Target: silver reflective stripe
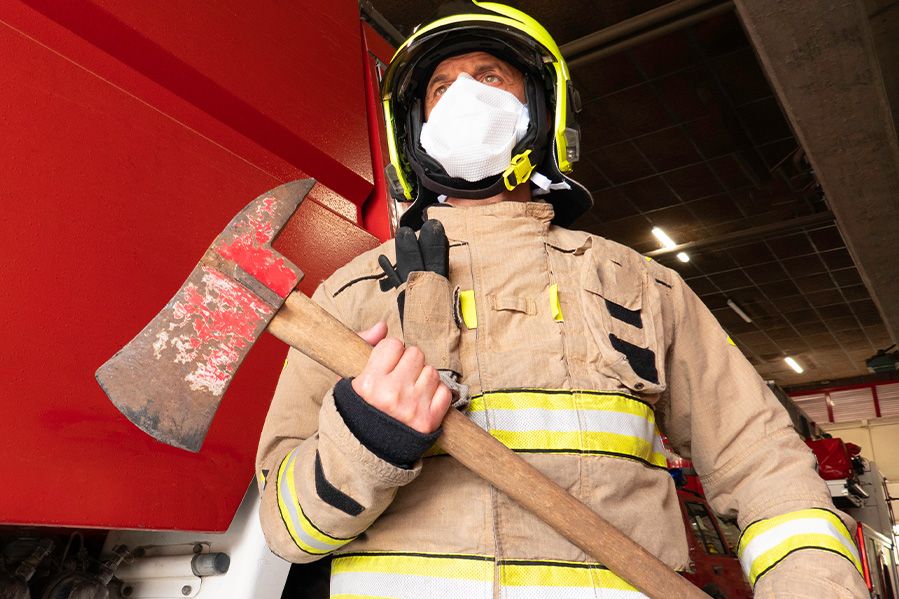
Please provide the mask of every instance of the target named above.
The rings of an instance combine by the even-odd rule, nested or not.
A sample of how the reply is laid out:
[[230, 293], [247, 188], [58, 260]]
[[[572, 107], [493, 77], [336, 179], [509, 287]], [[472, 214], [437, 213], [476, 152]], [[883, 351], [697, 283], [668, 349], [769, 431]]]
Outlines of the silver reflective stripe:
[[859, 557], [856, 547], [846, 539], [844, 535], [830, 522], [822, 518], [801, 518], [785, 522], [753, 538], [741, 551], [740, 561], [744, 571], [749, 572], [753, 562], [760, 556], [788, 540], [789, 538], [812, 534], [820, 534], [832, 537], [836, 540], [858, 561]]
[[630, 599], [644, 599], [648, 597], [639, 591], [603, 588], [585, 587], [564, 587], [532, 586], [530, 587], [502, 587], [501, 592], [502, 599]]
[[319, 554], [328, 553], [348, 543], [351, 539], [334, 539], [317, 530], [302, 512], [298, 499], [291, 490], [293, 486], [293, 469], [299, 448], [290, 453], [279, 474], [278, 487], [279, 505], [282, 514], [288, 521], [288, 531], [300, 549], [308, 553]]
[[365, 596], [396, 599], [488, 599], [492, 597], [492, 582], [405, 574], [368, 572], [344, 572], [331, 575], [330, 597], [351, 596]]

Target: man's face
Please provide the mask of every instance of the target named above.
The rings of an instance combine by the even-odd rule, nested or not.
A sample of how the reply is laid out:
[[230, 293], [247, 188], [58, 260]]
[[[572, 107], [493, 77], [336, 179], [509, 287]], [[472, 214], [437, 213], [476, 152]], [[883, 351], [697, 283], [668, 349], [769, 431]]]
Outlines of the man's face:
[[466, 73], [481, 83], [502, 89], [511, 93], [522, 103], [526, 103], [525, 92], [525, 83], [523, 74], [508, 63], [485, 52], [478, 51], [451, 57], [440, 62], [429, 80], [425, 96], [425, 121], [429, 118], [430, 113], [448, 87], [452, 84], [461, 73]]

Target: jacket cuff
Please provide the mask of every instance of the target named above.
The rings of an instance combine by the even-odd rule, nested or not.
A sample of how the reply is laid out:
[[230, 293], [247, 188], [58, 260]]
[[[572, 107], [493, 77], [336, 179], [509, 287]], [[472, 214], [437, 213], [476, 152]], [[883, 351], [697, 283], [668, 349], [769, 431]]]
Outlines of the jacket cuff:
[[421, 433], [386, 414], [364, 401], [353, 389], [349, 378], [343, 378], [335, 386], [333, 394], [337, 410], [347, 427], [364, 447], [383, 460], [400, 468], [411, 469], [420, 458], [434, 443], [441, 434], [441, 429], [429, 434]]

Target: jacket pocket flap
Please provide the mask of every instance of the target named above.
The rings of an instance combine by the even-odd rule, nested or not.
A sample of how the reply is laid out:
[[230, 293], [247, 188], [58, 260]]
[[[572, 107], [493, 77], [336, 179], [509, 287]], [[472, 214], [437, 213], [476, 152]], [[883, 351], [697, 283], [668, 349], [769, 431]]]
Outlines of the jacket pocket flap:
[[497, 311], [512, 311], [527, 314], [536, 314], [536, 307], [532, 299], [526, 297], [506, 296], [490, 296], [490, 300], [492, 308]]
[[643, 278], [644, 272], [642, 268], [630, 268], [624, 263], [620, 264], [607, 258], [600, 258], [594, 262], [594, 269], [588, 269], [583, 272], [582, 283], [585, 290], [600, 296], [608, 302], [631, 312], [639, 312], [642, 306]]

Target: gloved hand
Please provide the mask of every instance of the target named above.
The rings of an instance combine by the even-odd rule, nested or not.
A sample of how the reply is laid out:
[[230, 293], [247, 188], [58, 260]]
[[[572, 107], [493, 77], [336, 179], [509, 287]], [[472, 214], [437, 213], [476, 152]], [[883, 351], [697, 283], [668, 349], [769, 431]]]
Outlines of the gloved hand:
[[396, 262], [395, 268], [386, 256], [382, 255], [377, 259], [387, 278], [381, 281], [382, 290], [398, 289], [397, 302], [406, 345], [419, 347], [425, 355], [426, 363], [437, 368], [444, 383], [453, 391], [454, 399], [453, 405], [458, 407], [467, 402], [467, 388], [459, 384], [461, 365], [458, 356], [460, 332], [454, 316], [453, 295], [449, 280], [449, 244], [443, 226], [439, 221], [432, 219], [425, 222], [417, 236], [410, 227], [402, 227], [397, 230], [395, 238]]

